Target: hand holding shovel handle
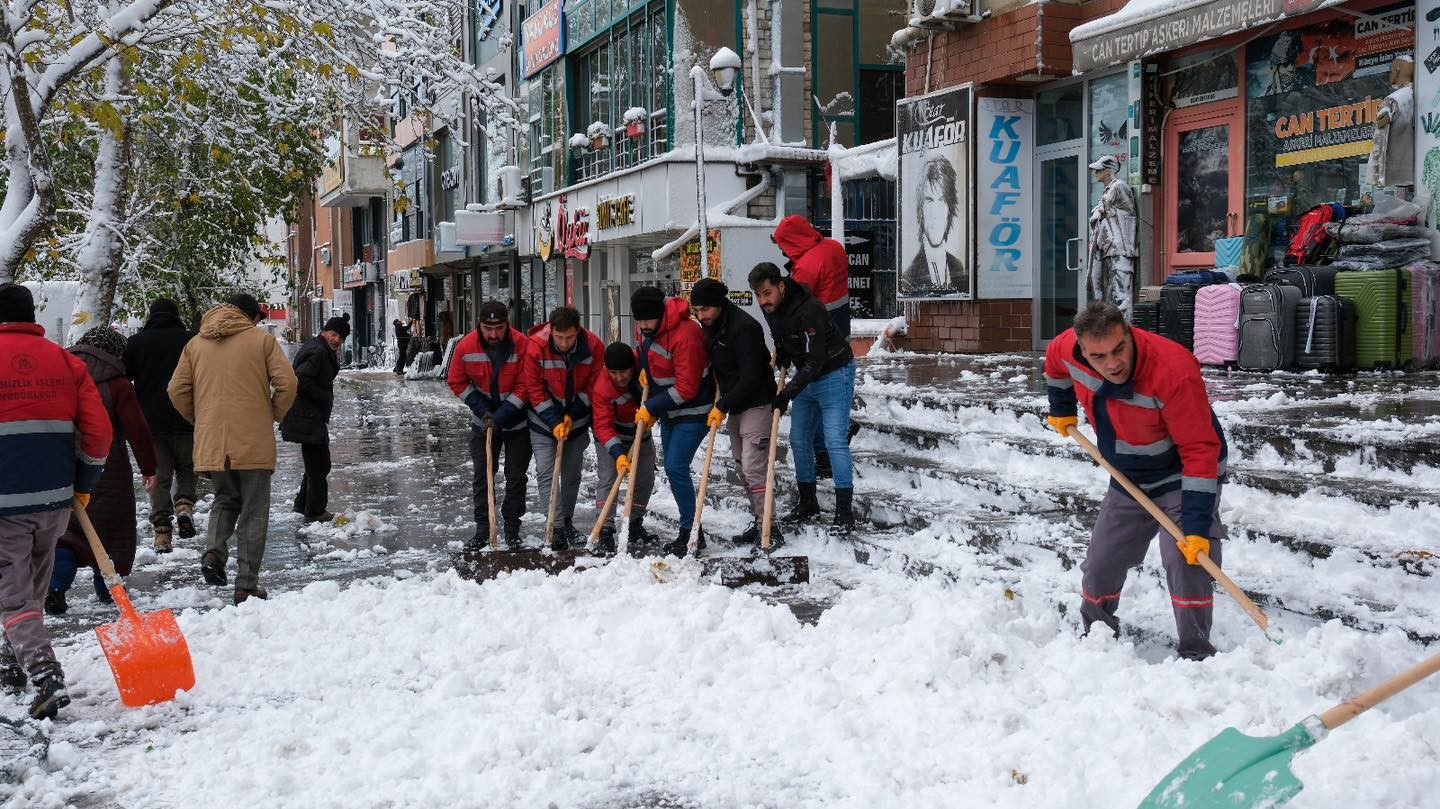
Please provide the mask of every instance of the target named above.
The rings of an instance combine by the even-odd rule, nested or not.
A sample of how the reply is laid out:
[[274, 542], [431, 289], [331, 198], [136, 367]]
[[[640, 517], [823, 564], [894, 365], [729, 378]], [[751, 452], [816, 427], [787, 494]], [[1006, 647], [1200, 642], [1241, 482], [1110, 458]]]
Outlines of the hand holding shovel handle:
[[[1067, 433], [1138, 502], [1142, 505], [1161, 526], [1167, 532], [1179, 543], [1185, 539], [1185, 535], [1174, 521], [1150, 499], [1144, 492], [1104, 458], [1096, 446], [1077, 429], [1072, 427]], [[1271, 633], [1270, 620], [1250, 598], [1204, 553], [1199, 553], [1198, 562], [1225, 590], [1253, 620], [1256, 624], [1271, 640], [1278, 641]]]

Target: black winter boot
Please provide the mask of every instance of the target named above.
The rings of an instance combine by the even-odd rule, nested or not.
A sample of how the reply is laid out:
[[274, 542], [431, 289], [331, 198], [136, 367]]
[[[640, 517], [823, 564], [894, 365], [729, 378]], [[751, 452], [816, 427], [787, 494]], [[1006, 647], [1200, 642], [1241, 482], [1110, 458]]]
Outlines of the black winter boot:
[[28, 683], [28, 678], [26, 673], [19, 663], [8, 643], [0, 638], [0, 691], [13, 696], [21, 694]]
[[[689, 532], [681, 530], [678, 535], [677, 539], [670, 543], [665, 544], [662, 550], [665, 554], [683, 558], [688, 554], [689, 542]], [[697, 536], [697, 554], [705, 549], [706, 544], [703, 531], [699, 529], [694, 529]]]
[[58, 670], [51, 670], [37, 675], [34, 680], [34, 684], [36, 695], [29, 708], [29, 716], [35, 720], [54, 719], [60, 709], [70, 704], [63, 677]]
[[853, 501], [853, 489], [835, 489], [836, 509], [834, 519], [830, 531], [830, 535], [838, 537], [848, 537], [854, 526]]
[[68, 610], [68, 604], [65, 591], [59, 590], [49, 590], [44, 600], [43, 604], [45, 613], [51, 615], [58, 615], [65, 614]]
[[596, 552], [603, 555], [613, 555], [617, 552], [616, 535], [616, 530], [613, 525], [607, 523], [601, 530], [596, 546]]
[[507, 550], [520, 550], [525, 547], [521, 537], [519, 522], [510, 523], [508, 521], [504, 526], [504, 543]]
[[760, 538], [761, 526], [759, 521], [757, 520], [741, 534], [733, 538], [732, 542], [735, 544], [746, 545], [752, 545], [758, 543]]
[[815, 483], [798, 483], [798, 499], [790, 511], [781, 518], [780, 522], [786, 525], [797, 525], [813, 519], [819, 516], [821, 512], [816, 495], [817, 488]]
[[629, 524], [629, 543], [631, 547], [638, 547], [653, 546], [661, 543], [661, 539], [644, 527], [643, 518], [635, 518]]

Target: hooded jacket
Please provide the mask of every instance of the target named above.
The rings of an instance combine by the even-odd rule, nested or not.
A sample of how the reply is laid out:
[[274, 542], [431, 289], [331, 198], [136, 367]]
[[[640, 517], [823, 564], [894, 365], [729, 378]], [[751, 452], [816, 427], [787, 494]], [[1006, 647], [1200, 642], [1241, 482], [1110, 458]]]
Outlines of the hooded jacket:
[[173, 434], [187, 434], [193, 432], [193, 426], [176, 411], [169, 398], [166, 388], [178, 364], [182, 351], [195, 334], [186, 327], [179, 317], [164, 312], [150, 318], [141, 331], [130, 338], [122, 358], [128, 378], [132, 381], [147, 422], [154, 433]]
[[708, 340], [711, 369], [720, 394], [716, 407], [728, 415], [772, 403], [777, 389], [762, 326], [748, 312], [726, 300], [723, 304], [721, 314], [714, 326], [703, 328]]
[[794, 366], [794, 371], [783, 390], [793, 399], [810, 383], [853, 362], [854, 356], [848, 340], [840, 335], [823, 308], [807, 289], [790, 278], [783, 278], [785, 295], [774, 313], [765, 315], [776, 347], [777, 365], [781, 367]]
[[841, 336], [848, 339], [850, 335], [849, 294], [849, 261], [843, 245], [832, 239], [825, 238], [804, 216], [790, 215], [781, 220], [774, 233], [774, 240], [791, 264], [789, 269], [791, 278], [806, 287], [828, 312]]
[[655, 337], [642, 337], [638, 355], [639, 368], [648, 375], [651, 395], [644, 405], [652, 415], [678, 421], [704, 419], [713, 405], [714, 389], [709, 367], [707, 341], [699, 324], [690, 317], [690, 305], [684, 298], [671, 298], [665, 302], [664, 313]]
[[604, 345], [598, 337], [583, 327], [579, 328], [576, 343], [570, 352], [562, 354], [554, 348], [551, 338], [551, 328], [548, 322], [533, 330], [530, 336], [535, 349], [524, 363], [525, 389], [531, 409], [528, 420], [533, 431], [549, 436], [568, 414], [572, 419], [572, 428], [584, 428], [590, 426], [592, 415], [590, 391], [597, 375], [604, 375]]
[[525, 428], [525, 414], [528, 400], [523, 371], [526, 362], [536, 350], [533, 340], [511, 327], [508, 340], [495, 346], [485, 346], [476, 328], [462, 338], [455, 349], [446, 380], [453, 393], [472, 410], [471, 424], [474, 429], [481, 429], [484, 417], [488, 414], [497, 428], [505, 431]]
[[47, 339], [43, 328], [35, 323], [0, 323], [0, 399], [0, 472], [0, 516], [68, 509], [74, 492], [90, 493], [99, 481], [113, 438], [112, 424], [84, 362]]
[[298, 385], [296, 400], [281, 424], [281, 438], [288, 442], [304, 444], [329, 444], [328, 423], [332, 414], [334, 397], [334, 382], [339, 370], [338, 356], [321, 335], [316, 335], [301, 346], [294, 359], [293, 366]]
[[298, 381], [275, 337], [256, 327], [244, 313], [233, 305], [225, 304], [209, 310], [203, 317], [198, 337], [186, 344], [167, 390], [176, 410], [195, 426], [194, 461], [195, 472], [275, 470], [276, 444], [273, 424], [282, 421], [296, 398]]

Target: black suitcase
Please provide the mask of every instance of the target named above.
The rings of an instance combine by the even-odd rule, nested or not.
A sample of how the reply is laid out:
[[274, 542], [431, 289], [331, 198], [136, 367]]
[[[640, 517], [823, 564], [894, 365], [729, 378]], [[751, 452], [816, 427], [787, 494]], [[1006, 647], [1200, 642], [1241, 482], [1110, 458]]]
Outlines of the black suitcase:
[[1158, 334], [1181, 344], [1188, 350], [1193, 351], [1194, 317], [1195, 313], [1195, 296], [1200, 285], [1184, 284], [1180, 285], [1167, 285], [1162, 288], [1159, 312]]
[[1339, 269], [1331, 266], [1294, 266], [1273, 269], [1265, 273], [1263, 280], [1268, 284], [1283, 284], [1300, 288], [1302, 298], [1335, 295], [1335, 277]]
[[1159, 304], [1154, 302], [1138, 302], [1133, 305], [1133, 325], [1152, 333], [1158, 333], [1159, 327]]
[[1301, 299], [1296, 309], [1296, 361], [1299, 368], [1341, 372], [1353, 371], [1356, 367], [1356, 336], [1355, 327], [1357, 316], [1355, 304], [1351, 299], [1332, 295], [1325, 295]]

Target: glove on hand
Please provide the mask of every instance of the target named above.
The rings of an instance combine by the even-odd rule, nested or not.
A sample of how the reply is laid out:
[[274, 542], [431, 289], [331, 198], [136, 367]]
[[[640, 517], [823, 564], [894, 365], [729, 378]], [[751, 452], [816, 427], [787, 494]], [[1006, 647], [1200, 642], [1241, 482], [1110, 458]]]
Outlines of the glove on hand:
[[1187, 563], [1191, 565], [1198, 565], [1198, 554], [1205, 553], [1208, 557], [1210, 549], [1210, 542], [1207, 538], [1196, 535], [1189, 535], [1179, 543], [1179, 547]]
[[1052, 428], [1063, 437], [1068, 437], [1069, 431], [1076, 428], [1078, 424], [1078, 417], [1074, 416], [1048, 416], [1047, 421], [1051, 428]]

